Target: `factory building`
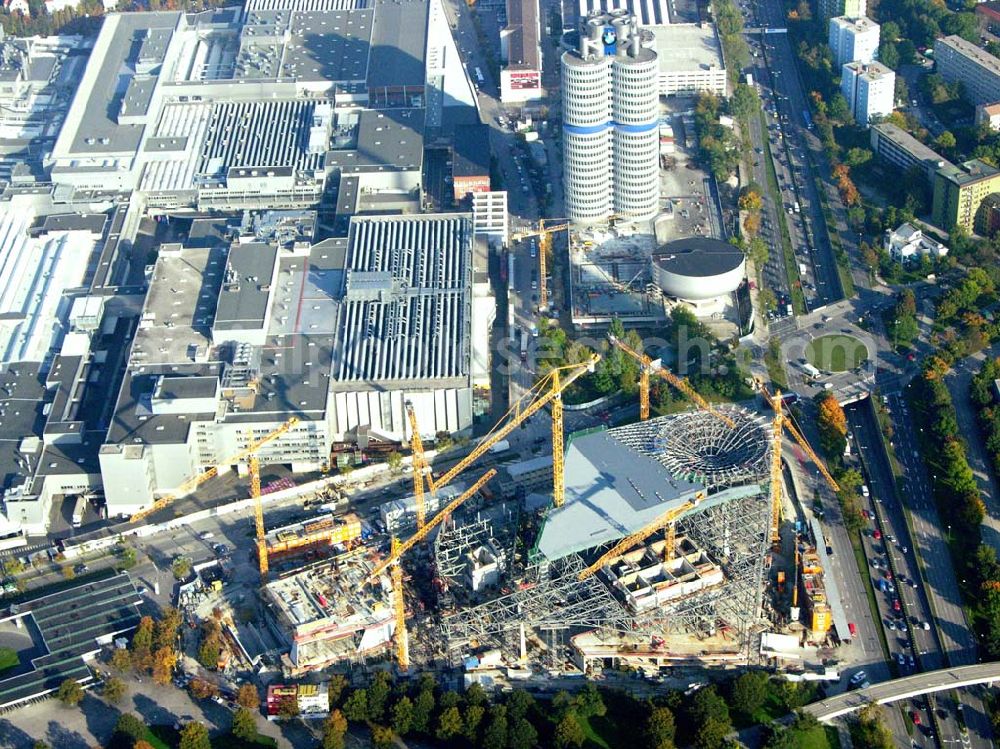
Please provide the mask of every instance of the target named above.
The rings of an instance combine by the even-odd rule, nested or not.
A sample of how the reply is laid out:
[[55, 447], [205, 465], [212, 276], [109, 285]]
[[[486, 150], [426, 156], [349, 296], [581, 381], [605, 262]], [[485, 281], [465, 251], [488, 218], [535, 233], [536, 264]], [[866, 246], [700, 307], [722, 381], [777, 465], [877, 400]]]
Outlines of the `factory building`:
[[263, 596], [267, 611], [290, 650], [282, 658], [283, 670], [290, 678], [321, 670], [337, 663], [351, 662], [382, 650], [389, 645], [395, 628], [391, 584], [386, 575], [372, 585], [365, 584], [374, 566], [365, 556], [348, 554], [329, 562], [320, 563], [264, 585]]
[[744, 253], [729, 243], [718, 239], [703, 237], [690, 237], [669, 242], [659, 247], [651, 256], [652, 278], [664, 294], [690, 303], [694, 306], [731, 295], [743, 282], [746, 274]]
[[834, 67], [840, 67], [849, 62], [871, 63], [878, 54], [880, 35], [880, 26], [866, 17], [855, 18], [843, 16], [829, 19], [829, 45], [834, 56]]
[[601, 221], [613, 213], [640, 219], [650, 219], [657, 213], [659, 200], [658, 167], [658, 99], [657, 92], [658, 58], [656, 52], [644, 46], [634, 18], [623, 10], [611, 13], [591, 15], [582, 22], [579, 49], [565, 52], [562, 57], [564, 168], [566, 214], [572, 222], [589, 223]]
[[1000, 101], [1000, 59], [974, 44], [957, 35], [950, 35], [936, 39], [934, 47], [934, 55], [937, 71], [947, 83], [958, 82], [962, 84], [962, 95], [971, 105], [981, 105], [990, 104]]
[[842, 65], [842, 74], [841, 91], [847, 101], [851, 113], [857, 123], [867, 127], [873, 121], [886, 116], [893, 111], [895, 99], [895, 72], [878, 62], [865, 63], [850, 62]]
[[542, 60], [540, 37], [539, 0], [507, 0], [506, 9], [508, 26], [500, 32], [502, 63], [500, 74], [500, 100], [505, 104], [516, 104], [539, 100], [545, 96], [541, 84]]

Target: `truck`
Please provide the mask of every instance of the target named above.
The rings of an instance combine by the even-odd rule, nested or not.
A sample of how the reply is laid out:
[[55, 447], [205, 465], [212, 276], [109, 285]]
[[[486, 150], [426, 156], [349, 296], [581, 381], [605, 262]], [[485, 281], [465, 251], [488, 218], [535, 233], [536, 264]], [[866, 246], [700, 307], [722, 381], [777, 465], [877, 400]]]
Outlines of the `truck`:
[[798, 214], [799, 212], [800, 214], [800, 203], [797, 201], [795, 201], [793, 207], [794, 213]]
[[815, 366], [808, 362], [801, 365], [803, 370], [803, 371], [807, 373], [810, 377], [814, 379], [819, 377], [821, 373]]
[[799, 263], [799, 271], [801, 276], [806, 276], [808, 271], [807, 267], [805, 263]]
[[74, 507], [72, 517], [72, 526], [78, 528], [82, 525], [87, 507], [87, 498], [82, 495], [77, 497]]
[[505, 452], [510, 450], [510, 444], [509, 440], [500, 440], [489, 448], [488, 451], [489, 453], [494, 454]]
[[529, 340], [529, 335], [527, 331], [522, 331], [521, 336], [521, 340], [520, 357], [522, 361], [526, 361], [527, 359], [528, 344]]
[[745, 77], [746, 79], [746, 85], [752, 87], [753, 85], [753, 78], [752, 73], [748, 72]]

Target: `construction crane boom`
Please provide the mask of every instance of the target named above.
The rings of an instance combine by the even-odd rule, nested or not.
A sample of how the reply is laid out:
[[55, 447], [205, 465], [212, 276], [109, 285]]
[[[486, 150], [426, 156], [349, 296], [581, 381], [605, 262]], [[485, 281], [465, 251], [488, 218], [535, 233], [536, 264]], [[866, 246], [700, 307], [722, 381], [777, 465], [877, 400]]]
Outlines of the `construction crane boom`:
[[780, 396], [773, 402], [775, 415], [772, 425], [772, 444], [770, 482], [771, 508], [770, 533], [772, 544], [776, 546], [780, 544], [780, 519], [782, 490], [783, 486], [782, 471], [782, 448], [783, 428], [785, 419], [782, 408], [782, 404]]
[[769, 392], [763, 382], [758, 379], [757, 384], [763, 396], [777, 415], [781, 410], [783, 426], [807, 455], [833, 490], [836, 492], [840, 491], [839, 485], [830, 473], [823, 462], [811, 447], [806, 439], [794, 425], [790, 419], [785, 416], [781, 407], [781, 396], [780, 392], [773, 395]]
[[[185, 495], [218, 474], [218, 466], [213, 466], [202, 473], [192, 477], [182, 483], [178, 490], [157, 500], [150, 506], [132, 515], [130, 521], [135, 522], [141, 520], [171, 504], [177, 499]], [[250, 444], [246, 448], [222, 461], [219, 465], [233, 465], [241, 462], [257, 452], [262, 447], [277, 439], [295, 426], [300, 420], [296, 417], [291, 417], [288, 421], [260, 439]]]
[[475, 494], [490, 480], [497, 474], [496, 469], [491, 468], [468, 489], [449, 503], [412, 536], [392, 549], [389, 556], [376, 566], [367, 579], [372, 582], [389, 567], [398, 561], [400, 557], [424, 539], [439, 524], [462, 504]]
[[603, 567], [610, 560], [625, 553], [660, 529], [665, 527], [669, 529], [667, 540], [668, 547], [666, 551], [669, 559], [673, 557], [673, 550], [669, 545], [673, 543], [675, 536], [673, 529], [674, 523], [680, 516], [698, 505], [705, 496], [700, 491], [693, 499], [676, 508], [669, 510], [635, 532], [623, 538], [588, 567], [579, 573], [578, 579], [582, 581], [591, 576]]
[[[418, 529], [423, 527], [425, 519], [424, 475], [426, 462], [422, 443], [413, 405], [409, 400], [406, 404], [406, 409], [411, 429], [411, 443], [414, 495], [416, 506], [416, 517]], [[432, 492], [435, 487], [431, 486]]]
[[[599, 354], [594, 354], [585, 362], [564, 366], [554, 369], [531, 388], [525, 396], [531, 395], [532, 399], [522, 407], [523, 398], [512, 406], [494, 429], [480, 441], [471, 452], [435, 481], [429, 473], [427, 482], [434, 491], [449, 483], [457, 476], [474, 463], [492, 447], [507, 436], [528, 418], [554, 400], [568, 387], [586, 372], [592, 371], [601, 358]], [[562, 497], [555, 497], [556, 503], [562, 505]], [[558, 452], [562, 452], [563, 446], [559, 444]], [[561, 433], [561, 424], [556, 428]]]
[[262, 580], [266, 579], [269, 569], [269, 563], [262, 504], [259, 459], [255, 453], [250, 455], [248, 463], [251, 482], [251, 496], [254, 501], [254, 508], [256, 540], [258, 554], [259, 570]]
[[685, 379], [678, 377], [665, 368], [654, 368], [652, 359], [644, 353], [637, 351], [616, 336], [609, 334], [609, 341], [619, 349], [633, 358], [640, 363], [640, 418], [644, 420], [648, 419], [650, 410], [649, 401], [649, 373], [656, 374], [671, 384], [693, 403], [703, 410], [708, 412], [731, 427], [735, 429], [735, 422], [723, 413], [715, 409], [699, 394], [695, 391]]
[[[402, 568], [397, 562], [391, 570], [391, 578], [393, 589], [393, 599], [395, 622], [395, 631], [394, 633], [398, 668], [404, 671], [408, 669], [409, 665], [408, 633], [406, 625], [405, 608], [405, 601], [403, 591]], [[398, 559], [400, 545], [398, 539], [393, 535], [390, 551], [392, 555]]]

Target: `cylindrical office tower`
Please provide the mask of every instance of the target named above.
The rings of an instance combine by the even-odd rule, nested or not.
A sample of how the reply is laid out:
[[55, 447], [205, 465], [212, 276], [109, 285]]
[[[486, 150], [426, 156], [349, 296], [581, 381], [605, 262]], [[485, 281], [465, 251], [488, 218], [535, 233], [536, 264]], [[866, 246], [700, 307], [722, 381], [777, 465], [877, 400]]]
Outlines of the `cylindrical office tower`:
[[613, 208], [615, 213], [642, 219], [652, 218], [657, 213], [659, 204], [658, 121], [658, 60], [654, 50], [641, 47], [639, 37], [635, 35], [630, 38], [626, 55], [616, 55], [612, 63], [612, 116], [613, 120], [612, 153]]
[[610, 59], [605, 55], [601, 35], [604, 28], [602, 24], [584, 27], [579, 51], [565, 52], [562, 57], [564, 192], [567, 218], [575, 223], [600, 220], [612, 212], [611, 119]]
[[643, 46], [634, 18], [627, 11], [617, 10], [607, 14], [593, 13], [581, 25], [579, 48], [562, 55], [563, 100], [564, 182], [566, 216], [575, 223], [601, 222], [614, 213], [642, 219], [652, 218], [658, 209], [658, 65], [656, 52]]

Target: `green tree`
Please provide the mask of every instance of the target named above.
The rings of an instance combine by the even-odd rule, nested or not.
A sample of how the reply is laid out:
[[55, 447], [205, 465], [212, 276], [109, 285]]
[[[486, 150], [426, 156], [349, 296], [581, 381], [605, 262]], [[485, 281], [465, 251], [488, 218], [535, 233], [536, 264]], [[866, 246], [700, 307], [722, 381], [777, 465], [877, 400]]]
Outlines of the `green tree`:
[[413, 703], [409, 697], [403, 696], [392, 705], [391, 714], [391, 726], [394, 732], [400, 736], [404, 736], [410, 732], [413, 720]]
[[844, 163], [852, 169], [862, 166], [872, 158], [872, 151], [868, 149], [856, 147], [851, 147], [846, 153], [844, 157]]
[[33, 749], [50, 749], [50, 746], [44, 741], [40, 740], [36, 740], [33, 744]]
[[260, 706], [260, 699], [258, 691], [254, 685], [247, 683], [240, 686], [237, 692], [236, 701], [238, 705], [252, 711], [258, 710]]
[[124, 570], [128, 570], [134, 567], [137, 561], [135, 551], [131, 546], [124, 545], [119, 548], [118, 555], [118, 567]]
[[578, 692], [574, 700], [577, 714], [582, 718], [587, 719], [597, 716], [604, 716], [608, 710], [598, 689], [593, 683], [588, 681], [585, 685], [583, 689]]
[[654, 707], [646, 721], [644, 728], [645, 747], [649, 749], [674, 749], [675, 745], [676, 726], [674, 716], [670, 709], [666, 707]]
[[397, 451], [393, 451], [388, 454], [386, 461], [388, 468], [395, 473], [399, 471], [402, 465], [402, 455]]
[[538, 734], [535, 728], [527, 718], [521, 717], [510, 719], [508, 742], [507, 744], [509, 749], [532, 749], [536, 744], [538, 740]]
[[335, 674], [331, 676], [328, 687], [330, 702], [330, 709], [332, 710], [339, 705], [341, 699], [348, 685], [346, 677], [341, 674]]
[[181, 729], [178, 749], [211, 749], [211, 744], [208, 730], [206, 726], [200, 722], [193, 721], [188, 723]]
[[730, 105], [733, 115], [742, 121], [747, 122], [751, 116], [759, 114], [761, 104], [759, 96], [753, 87], [744, 83], [738, 83], [735, 88], [730, 100]]
[[372, 741], [375, 749], [391, 749], [394, 745], [394, 733], [390, 728], [375, 724], [372, 728]]
[[527, 717], [530, 711], [535, 706], [535, 701], [532, 695], [524, 689], [514, 689], [508, 696], [504, 704], [507, 706], [508, 716], [512, 721], [517, 719]]
[[126, 712], [120, 715], [115, 725], [109, 749], [132, 749], [134, 744], [145, 737], [147, 728], [144, 722], [134, 714]]
[[[760, 237], [754, 237], [748, 244], [747, 254], [758, 271], [762, 271], [769, 259], [769, 248], [766, 242]], [[762, 291], [768, 291], [773, 297], [773, 293], [766, 289]]]
[[391, 677], [386, 671], [380, 671], [376, 675], [368, 689], [368, 700], [369, 720], [376, 722], [382, 721], [384, 717], [387, 705], [387, 700], [391, 692]]
[[489, 719], [483, 732], [482, 740], [480, 744], [481, 749], [505, 749], [507, 744], [508, 732], [508, 724], [506, 707], [503, 705], [495, 705], [491, 707]]
[[465, 713], [463, 721], [462, 734], [465, 738], [471, 742], [475, 742], [478, 732], [486, 711], [484, 706], [480, 704], [474, 704], [466, 707]]
[[698, 726], [695, 736], [694, 745], [697, 749], [719, 749], [724, 746], [727, 736], [732, 730], [732, 724], [716, 717], [710, 717]]
[[425, 734], [428, 733], [430, 726], [430, 720], [435, 708], [435, 702], [433, 682], [431, 684], [422, 686], [413, 702], [412, 730], [417, 733]]
[[221, 655], [221, 643], [217, 637], [208, 636], [204, 637], [199, 647], [197, 656], [199, 663], [207, 669], [213, 670], [217, 668], [219, 659]]
[[70, 707], [74, 707], [80, 703], [84, 696], [84, 690], [77, 680], [70, 678], [66, 678], [59, 686], [56, 693], [57, 698], [66, 706]]
[[953, 133], [945, 129], [935, 140], [935, 144], [941, 149], [946, 151], [950, 151], [956, 147], [957, 141]]
[[231, 731], [235, 737], [247, 742], [252, 742], [256, 741], [258, 733], [256, 720], [253, 714], [246, 707], [240, 707], [234, 712]]
[[577, 749], [583, 745], [586, 737], [583, 729], [576, 715], [571, 711], [566, 713], [556, 726], [554, 738], [556, 749]]
[[104, 682], [103, 693], [104, 698], [110, 703], [115, 704], [121, 701], [125, 694], [126, 690], [125, 684], [122, 679], [115, 677], [110, 677]]
[[369, 720], [371, 715], [369, 707], [368, 693], [366, 689], [362, 688], [351, 692], [343, 706], [343, 714], [348, 720], [356, 722], [364, 722]]
[[463, 723], [461, 714], [456, 706], [452, 706], [443, 710], [438, 717], [438, 724], [435, 733], [436, 738], [442, 741], [449, 741], [463, 732]]
[[732, 684], [729, 705], [748, 720], [752, 719], [755, 713], [763, 706], [768, 694], [768, 677], [763, 671], [749, 671], [736, 678]]
[[182, 617], [180, 613], [176, 608], [168, 606], [163, 611], [159, 619], [154, 623], [153, 642], [154, 649], [170, 648], [174, 647], [176, 643], [178, 632], [182, 622]]
[[340, 710], [334, 709], [326, 719], [324, 723], [321, 743], [322, 749], [344, 749], [345, 745], [345, 739], [348, 729], [348, 722]]
[[849, 729], [853, 745], [862, 749], [890, 749], [895, 746], [892, 734], [884, 722], [882, 710], [878, 705], [870, 704], [860, 710], [856, 719], [850, 723]]
[[175, 578], [180, 581], [184, 581], [190, 576], [192, 569], [192, 563], [190, 559], [184, 556], [177, 556], [172, 563], [172, 572]]

